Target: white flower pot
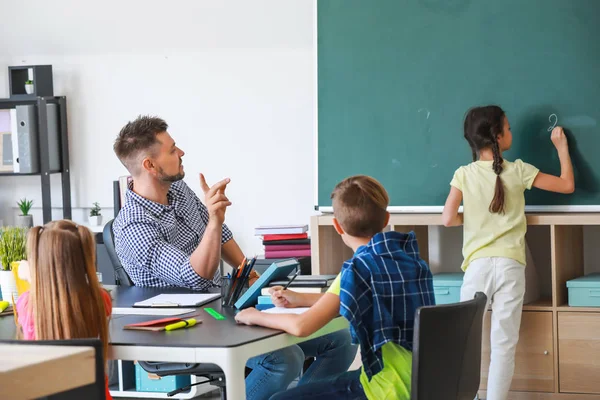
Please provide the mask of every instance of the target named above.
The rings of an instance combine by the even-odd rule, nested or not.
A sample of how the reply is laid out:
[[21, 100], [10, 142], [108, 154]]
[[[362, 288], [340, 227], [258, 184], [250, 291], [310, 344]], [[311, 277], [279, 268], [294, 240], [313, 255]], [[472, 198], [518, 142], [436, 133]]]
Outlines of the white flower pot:
[[16, 226], [27, 228], [29, 228], [33, 227], [33, 216], [31, 215], [18, 215], [16, 218]]
[[2, 300], [12, 303], [12, 298], [16, 302], [18, 298], [18, 293], [16, 281], [14, 275], [12, 271], [8, 271], [0, 270], [0, 287], [2, 298]]
[[25, 84], [25, 90], [27, 94], [33, 94], [34, 90], [34, 85], [32, 84]]
[[89, 223], [93, 226], [100, 226], [102, 223], [102, 215], [98, 216], [90, 216], [89, 219]]

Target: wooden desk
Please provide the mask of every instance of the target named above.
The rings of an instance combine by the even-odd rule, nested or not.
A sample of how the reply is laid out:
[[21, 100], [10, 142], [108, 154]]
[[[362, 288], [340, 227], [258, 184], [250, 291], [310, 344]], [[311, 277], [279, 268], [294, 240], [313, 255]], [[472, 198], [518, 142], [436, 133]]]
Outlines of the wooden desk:
[[95, 349], [90, 347], [27, 345], [11, 344], [9, 345], [0, 345], [0, 384], [3, 398], [18, 399], [30, 399], [50, 395], [94, 383], [96, 378], [95, 363]]

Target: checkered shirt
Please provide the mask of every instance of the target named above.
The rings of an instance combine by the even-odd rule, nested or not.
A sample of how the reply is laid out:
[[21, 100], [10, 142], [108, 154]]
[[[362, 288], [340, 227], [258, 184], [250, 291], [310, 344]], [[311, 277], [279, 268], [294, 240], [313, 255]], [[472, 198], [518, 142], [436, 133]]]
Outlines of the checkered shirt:
[[[196, 274], [190, 263], [190, 257], [202, 239], [209, 220], [209, 211], [182, 179], [172, 184], [167, 196], [169, 205], [165, 205], [151, 201], [133, 192], [131, 184], [127, 191], [125, 204], [114, 221], [113, 228], [116, 252], [124, 268], [136, 286], [151, 287], [181, 287], [201, 291], [220, 285], [220, 270], [211, 281]], [[221, 244], [232, 239], [232, 234], [226, 225], [223, 225]]]

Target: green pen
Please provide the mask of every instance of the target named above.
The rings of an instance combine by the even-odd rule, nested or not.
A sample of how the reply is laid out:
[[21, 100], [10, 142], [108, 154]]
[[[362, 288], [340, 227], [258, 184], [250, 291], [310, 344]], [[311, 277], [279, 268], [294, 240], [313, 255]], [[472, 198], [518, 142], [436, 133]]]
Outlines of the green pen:
[[217, 320], [222, 320], [226, 319], [225, 317], [216, 311], [212, 308], [204, 308], [205, 311], [210, 315]]

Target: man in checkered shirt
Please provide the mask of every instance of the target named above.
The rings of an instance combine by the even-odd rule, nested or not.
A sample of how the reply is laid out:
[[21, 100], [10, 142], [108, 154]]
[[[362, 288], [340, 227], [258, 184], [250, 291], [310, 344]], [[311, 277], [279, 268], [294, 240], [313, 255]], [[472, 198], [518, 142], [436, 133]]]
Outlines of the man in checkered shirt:
[[[227, 208], [231, 203], [224, 192], [230, 180], [225, 179], [209, 187], [201, 173], [199, 178], [204, 197], [204, 205], [183, 180], [185, 174], [182, 163], [183, 152], [167, 132], [168, 126], [163, 119], [147, 116], [141, 116], [123, 127], [114, 144], [114, 152], [134, 178], [127, 191], [125, 203], [113, 223], [115, 250], [124, 268], [136, 286], [155, 287], [180, 287], [202, 291], [221, 284], [219, 267], [221, 258], [231, 265], [240, 265], [245, 257], [224, 222]], [[267, 399], [275, 393], [283, 390], [299, 375], [306, 357], [317, 357], [316, 361], [303, 375], [300, 384], [315, 380], [325, 379], [347, 370], [354, 358], [357, 349], [352, 346], [349, 331], [341, 331], [250, 359], [246, 365], [253, 370], [246, 379], [246, 399]]]
[[231, 204], [224, 192], [230, 179], [225, 179], [209, 187], [201, 173], [200, 181], [205, 203], [204, 205], [182, 179], [185, 175], [182, 160], [184, 153], [165, 130], [169, 127], [164, 121], [154, 118], [142, 117], [126, 125], [122, 130], [114, 146], [115, 153], [132, 175], [133, 181], [127, 191], [125, 202], [113, 224], [116, 252], [124, 268], [136, 286], [153, 287], [181, 287], [202, 291], [220, 284], [219, 266], [221, 257], [231, 265], [241, 265], [244, 255], [224, 222], [226, 209]]

